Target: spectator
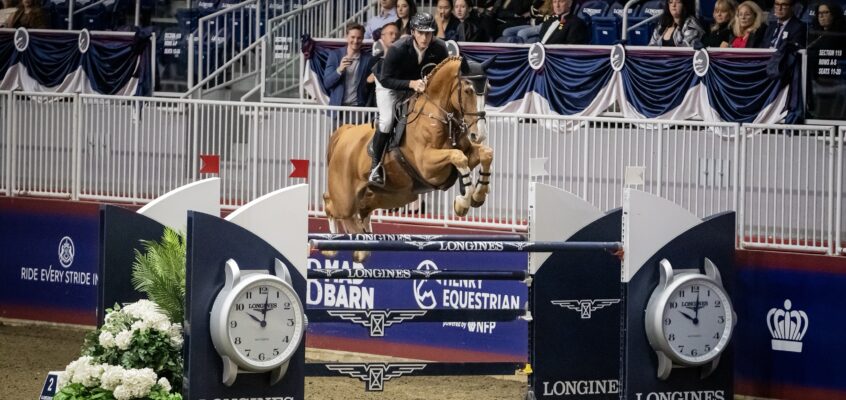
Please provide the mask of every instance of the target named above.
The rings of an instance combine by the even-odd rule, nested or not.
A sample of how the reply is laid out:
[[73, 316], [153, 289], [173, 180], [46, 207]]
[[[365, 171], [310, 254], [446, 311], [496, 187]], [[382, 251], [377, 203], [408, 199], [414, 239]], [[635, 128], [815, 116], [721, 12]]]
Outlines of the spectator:
[[763, 11], [755, 1], [747, 0], [739, 5], [737, 9], [737, 13], [732, 24], [732, 35], [727, 45], [721, 45], [721, 47], [744, 48], [758, 48], [764, 40], [764, 33], [767, 28], [764, 19]]
[[694, 9], [690, 0], [668, 0], [664, 3], [663, 10], [659, 25], [654, 30], [649, 45], [654, 46], [677, 47], [693, 47], [696, 43], [700, 41], [705, 32], [693, 14]]
[[398, 18], [396, 22], [399, 28], [400, 35], [410, 35], [411, 31], [409, 22], [413, 16], [417, 14], [417, 6], [415, 0], [398, 0], [396, 9]]
[[454, 5], [453, 14], [460, 23], [458, 29], [457, 41], [464, 42], [489, 42], [487, 33], [482, 27], [478, 11], [470, 8], [466, 0], [455, 0]]
[[815, 12], [816, 17], [811, 24], [811, 29], [808, 48], [831, 49], [841, 49], [846, 47], [845, 39], [846, 41], [846, 24], [842, 9], [838, 4], [828, 1], [823, 1], [817, 5]]
[[381, 28], [380, 38], [378, 42], [381, 43], [381, 50], [377, 50], [378, 46], [374, 43], [372, 58], [372, 66], [370, 75], [367, 78], [367, 82], [370, 87], [368, 91], [369, 95], [367, 107], [376, 107], [375, 90], [381, 86], [378, 82], [377, 77], [381, 75], [381, 69], [385, 54], [395, 41], [400, 37], [399, 30], [399, 26], [400, 20], [387, 24]]
[[554, 15], [548, 18], [541, 26], [540, 32], [541, 36], [540, 44], [587, 44], [589, 37], [587, 25], [579, 18], [572, 13], [572, 0], [552, 0], [552, 10]]
[[773, 7], [773, 13], [778, 21], [769, 25], [764, 35], [764, 40], [760, 47], [767, 48], [777, 48], [784, 43], [800, 48], [804, 47], [806, 38], [806, 29], [804, 24], [795, 17], [793, 8], [794, 0], [775, 0]]
[[396, 6], [396, 0], [380, 0], [381, 9], [379, 14], [369, 19], [367, 23], [364, 35], [364, 39], [373, 39], [373, 32], [388, 23], [396, 21], [398, 18]]
[[458, 29], [460, 22], [457, 18], [454, 18], [452, 13], [453, 7], [453, 0], [437, 0], [437, 12], [435, 13], [436, 31], [435, 36], [444, 40], [457, 40], [458, 34]]
[[41, 7], [40, 0], [22, 0], [20, 6], [8, 20], [6, 26], [10, 28], [19, 28], [21, 27], [29, 29], [45, 29], [48, 27], [46, 17]]
[[532, 6], [530, 13], [531, 18], [529, 25], [523, 25], [506, 28], [496, 42], [511, 43], [533, 43], [540, 40], [541, 25], [553, 14], [551, 0], [545, 0], [537, 4], [539, 8]]
[[371, 61], [371, 55], [361, 53], [361, 49], [365, 28], [359, 24], [349, 24], [346, 30], [346, 38], [347, 46], [330, 53], [323, 76], [324, 85], [330, 96], [329, 105], [364, 106], [369, 98], [366, 76], [370, 73]]
[[506, 28], [523, 25], [528, 25], [532, 2], [531, 0], [496, 0], [491, 10], [490, 23], [490, 28], [488, 30], [492, 37], [499, 37]]
[[714, 7], [713, 14], [714, 22], [711, 26], [709, 32], [706, 33], [703, 39], [703, 45], [707, 47], [727, 47], [730, 43], [730, 37], [732, 33], [732, 22], [735, 18], [737, 3], [733, 0], [717, 0]]
[[16, 0], [2, 0], [2, 9], [0, 9], [0, 28], [5, 28], [17, 10]]

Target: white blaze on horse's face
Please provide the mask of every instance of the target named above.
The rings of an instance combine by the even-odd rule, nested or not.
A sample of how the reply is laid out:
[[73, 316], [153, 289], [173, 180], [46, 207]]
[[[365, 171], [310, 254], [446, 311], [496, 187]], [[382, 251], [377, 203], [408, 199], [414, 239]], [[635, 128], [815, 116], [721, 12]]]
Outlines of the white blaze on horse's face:
[[[485, 119], [480, 119], [475, 126], [475, 132], [471, 131], [470, 140], [475, 143], [479, 144], [484, 142], [487, 136], [487, 127]], [[484, 111], [486, 106], [485, 95], [483, 94], [481, 95], [476, 95], [476, 107], [477, 111]]]

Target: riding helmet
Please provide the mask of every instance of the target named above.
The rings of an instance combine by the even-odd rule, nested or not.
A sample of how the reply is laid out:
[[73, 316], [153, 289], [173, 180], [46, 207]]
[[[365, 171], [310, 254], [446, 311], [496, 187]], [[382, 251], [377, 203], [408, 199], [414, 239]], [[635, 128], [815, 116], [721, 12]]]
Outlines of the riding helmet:
[[421, 12], [414, 15], [410, 23], [411, 29], [421, 32], [435, 32], [435, 22], [433, 17], [430, 13]]

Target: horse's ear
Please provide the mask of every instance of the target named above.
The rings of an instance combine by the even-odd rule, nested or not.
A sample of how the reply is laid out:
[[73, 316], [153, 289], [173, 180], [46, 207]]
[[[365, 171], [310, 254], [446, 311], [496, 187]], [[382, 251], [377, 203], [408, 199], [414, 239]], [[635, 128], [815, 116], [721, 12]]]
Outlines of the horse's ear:
[[461, 61], [460, 68], [461, 74], [464, 75], [470, 72], [470, 66], [466, 57], [458, 57]]
[[488, 67], [492, 64], [495, 59], [496, 59], [497, 55], [494, 55], [494, 56], [488, 59], [481, 63], [482, 69], [485, 71], [487, 71]]

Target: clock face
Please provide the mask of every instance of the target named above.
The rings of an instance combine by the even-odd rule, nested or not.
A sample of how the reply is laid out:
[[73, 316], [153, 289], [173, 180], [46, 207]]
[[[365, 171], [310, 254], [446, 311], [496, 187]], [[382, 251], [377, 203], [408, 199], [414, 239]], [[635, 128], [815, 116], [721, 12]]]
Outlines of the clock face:
[[665, 305], [662, 319], [663, 335], [675, 356], [684, 361], [691, 363], [704, 363], [709, 361], [719, 354], [725, 347], [730, 337], [733, 324], [733, 316], [730, 302], [724, 291], [709, 280], [695, 279], [686, 282], [677, 287], [670, 295]]
[[297, 349], [302, 334], [303, 322], [301, 316], [302, 311], [298, 302], [292, 301], [295, 297], [294, 292], [286, 286], [276, 282], [264, 280], [250, 284], [238, 293], [231, 305], [228, 313], [227, 330], [230, 343], [243, 359], [256, 366], [269, 366], [284, 361]]

